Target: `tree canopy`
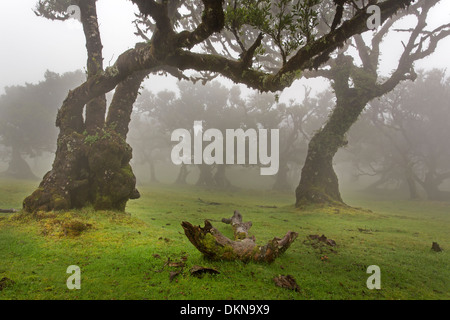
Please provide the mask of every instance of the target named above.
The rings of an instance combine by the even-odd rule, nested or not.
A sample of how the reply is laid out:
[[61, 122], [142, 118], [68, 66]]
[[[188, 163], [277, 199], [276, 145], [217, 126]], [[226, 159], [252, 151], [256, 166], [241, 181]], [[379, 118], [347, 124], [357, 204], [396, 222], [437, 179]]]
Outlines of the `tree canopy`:
[[[93, 202], [96, 209], [113, 209], [124, 210], [127, 200], [139, 196], [135, 186], [136, 180], [129, 163], [132, 156], [131, 148], [126, 142], [132, 110], [142, 81], [151, 72], [167, 72], [182, 78], [193, 79], [185, 71], [192, 70], [200, 73], [200, 78], [207, 80], [218, 74], [262, 92], [283, 90], [303, 75], [304, 70], [317, 69], [328, 60], [331, 53], [344, 45], [346, 40], [369, 29], [367, 22], [372, 16], [367, 10], [370, 5], [378, 5], [381, 24], [399, 11], [413, 4], [413, 0], [357, 1], [332, 1], [321, 2], [310, 0], [264, 0], [258, 1], [236, 0], [191, 0], [131, 0], [139, 10], [135, 21], [137, 33], [145, 39], [121, 54], [113, 65], [105, 68], [103, 62], [102, 45], [95, 0], [78, 0], [70, 3], [78, 6], [86, 42], [87, 58], [87, 80], [69, 93], [58, 112], [56, 124], [60, 130], [53, 169], [44, 177], [39, 189], [24, 201], [25, 208], [30, 211], [40, 210], [65, 209]], [[39, 0], [35, 12], [46, 18], [63, 20], [69, 18], [65, 1], [53, 0]], [[111, 104], [107, 107], [105, 93], [115, 89]]]
[[361, 122], [350, 135], [353, 153], [357, 153], [359, 157], [353, 157], [359, 176], [374, 176], [378, 178], [373, 187], [404, 185], [408, 191], [410, 198], [418, 198], [420, 194], [418, 186], [425, 192], [427, 198], [431, 200], [442, 200], [449, 199], [448, 192], [441, 191], [439, 187], [450, 178], [450, 152], [447, 146], [446, 139], [449, 135], [449, 106], [450, 82], [444, 71], [435, 69], [426, 72], [420, 71], [415, 82], [405, 82], [398, 86], [394, 91], [378, 100], [371, 102], [367, 110], [362, 117]]

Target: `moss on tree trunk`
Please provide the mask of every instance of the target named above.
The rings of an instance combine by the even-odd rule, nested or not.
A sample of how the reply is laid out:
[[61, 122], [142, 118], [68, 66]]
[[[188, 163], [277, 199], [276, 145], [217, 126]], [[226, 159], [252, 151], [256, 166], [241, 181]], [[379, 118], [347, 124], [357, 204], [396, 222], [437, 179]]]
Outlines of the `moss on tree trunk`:
[[203, 228], [199, 226], [195, 226], [188, 222], [181, 222], [186, 236], [193, 245], [206, 257], [213, 260], [240, 260], [244, 262], [266, 262], [271, 263], [288, 249], [298, 236], [298, 233], [291, 231], [287, 232], [283, 238], [274, 238], [265, 245], [260, 246], [256, 244], [255, 237], [249, 237], [248, 232], [253, 223], [249, 222], [243, 222], [242, 215], [236, 211], [230, 219], [222, 219], [223, 222], [232, 225], [236, 239], [232, 240], [226, 237], [215, 228], [212, 225], [208, 220], [205, 220], [205, 225]]
[[25, 199], [23, 205], [24, 209], [29, 212], [59, 210], [66, 210], [93, 205], [96, 210], [113, 210], [124, 211], [127, 201], [138, 196], [136, 188], [136, 179], [129, 163], [131, 159], [132, 149], [123, 139], [120, 135], [112, 131], [104, 131], [93, 136], [85, 134], [72, 133], [66, 136], [60, 137], [53, 167], [44, 177], [37, 190]]
[[[296, 207], [309, 203], [343, 203], [340, 193], [338, 178], [333, 167], [333, 158], [339, 149], [347, 144], [346, 135], [350, 128], [355, 123], [367, 104], [376, 94], [370, 85], [375, 83], [376, 77], [371, 76], [371, 74], [360, 71], [360, 75], [357, 79], [353, 73], [354, 69], [352, 65], [352, 57], [340, 56], [337, 61], [338, 62], [332, 70], [333, 78], [333, 87], [335, 91], [337, 99], [336, 105], [324, 127], [315, 134], [309, 143], [307, 155], [304, 166], [302, 170], [300, 183], [296, 189]], [[352, 74], [355, 84], [355, 88], [349, 87], [349, 80]]]

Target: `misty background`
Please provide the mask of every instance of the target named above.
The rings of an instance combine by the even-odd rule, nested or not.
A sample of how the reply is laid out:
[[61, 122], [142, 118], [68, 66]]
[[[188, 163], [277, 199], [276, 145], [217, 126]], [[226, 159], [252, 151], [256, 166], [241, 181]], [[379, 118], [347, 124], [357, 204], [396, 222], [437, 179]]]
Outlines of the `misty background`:
[[[237, 187], [278, 189], [292, 192], [298, 183], [309, 140], [327, 119], [335, 98], [326, 79], [300, 79], [280, 94], [260, 94], [222, 78], [206, 84], [181, 82], [170, 76], [152, 75], [143, 84], [143, 88], [135, 106], [128, 141], [133, 148], [133, 166], [139, 184], [156, 183], [201, 185], [232, 189]], [[36, 0], [3, 0], [0, 4], [0, 71], [0, 170], [3, 176], [39, 180], [50, 168], [56, 146], [57, 129], [54, 124], [57, 111], [69, 90], [84, 82], [86, 60], [85, 39], [81, 25], [75, 19], [66, 22], [50, 21], [36, 16], [33, 11]], [[375, 193], [396, 190], [405, 198], [430, 197], [431, 188], [439, 188], [439, 197], [447, 198], [450, 187], [450, 178], [444, 175], [435, 179], [435, 186], [428, 186], [430, 165], [436, 174], [450, 172], [450, 125], [450, 93], [449, 66], [450, 38], [441, 42], [433, 55], [415, 64], [416, 70], [421, 70], [415, 83], [405, 82], [389, 95], [372, 102], [348, 135], [349, 144], [340, 150], [335, 159], [335, 166], [343, 191], [365, 189]], [[192, 129], [193, 120], [204, 120], [207, 124], [204, 128], [230, 129], [255, 127], [259, 123], [268, 128], [280, 128], [280, 170], [277, 176], [261, 177], [256, 166], [174, 166], [170, 160], [171, 142], [169, 133], [178, 128]], [[112, 65], [119, 55], [142, 39], [134, 35], [135, 28], [132, 22], [136, 11], [131, 2], [122, 0], [99, 0], [98, 11], [106, 66]], [[394, 68], [403, 47], [401, 33], [393, 33], [383, 44], [380, 70], [386, 75]], [[450, 3], [446, 1], [433, 8], [428, 21], [430, 28], [450, 21]], [[40, 110], [33, 116], [29, 110]]]

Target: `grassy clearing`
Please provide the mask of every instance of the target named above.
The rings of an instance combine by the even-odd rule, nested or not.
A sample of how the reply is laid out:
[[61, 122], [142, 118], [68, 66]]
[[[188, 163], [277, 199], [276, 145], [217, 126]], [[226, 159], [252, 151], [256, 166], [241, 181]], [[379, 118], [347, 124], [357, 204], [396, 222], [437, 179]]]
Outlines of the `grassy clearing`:
[[[0, 299], [256, 299], [450, 299], [449, 239], [450, 203], [414, 202], [387, 200], [357, 196], [347, 196], [349, 204], [371, 210], [328, 207], [312, 207], [296, 209], [292, 206], [293, 195], [262, 191], [219, 192], [192, 187], [183, 189], [165, 186], [140, 188], [143, 198], [129, 203], [126, 214], [111, 212], [98, 212], [88, 209], [60, 214], [43, 214], [36, 216], [21, 214], [0, 214], [0, 278], [11, 279], [0, 292]], [[202, 257], [186, 238], [180, 225], [183, 220], [202, 225], [207, 218], [226, 235], [232, 237], [231, 226], [218, 222], [224, 217], [230, 217], [235, 209], [240, 210], [245, 219], [254, 222], [251, 232], [261, 244], [290, 230], [298, 231], [299, 237], [285, 254], [272, 264], [210, 261]], [[35, 184], [2, 180], [0, 184], [0, 208], [20, 207], [22, 199], [33, 189]], [[66, 285], [68, 265], [78, 265], [81, 269], [81, 290], [68, 290]], [[378, 265], [381, 269], [381, 290], [369, 290], [366, 286], [368, 265]], [[302, 290], [298, 292], [276, 287], [272, 279], [279, 275], [293, 275]], [[337, 247], [312, 246], [307, 236], [312, 234], [324, 235], [337, 242]], [[195, 265], [213, 267], [221, 272], [216, 275], [206, 274], [199, 279], [188, 272]], [[437, 253], [430, 250], [433, 241], [438, 242], [445, 251]], [[182, 262], [184, 267], [170, 266], [167, 261], [173, 263]], [[181, 271], [171, 282], [170, 272]]]

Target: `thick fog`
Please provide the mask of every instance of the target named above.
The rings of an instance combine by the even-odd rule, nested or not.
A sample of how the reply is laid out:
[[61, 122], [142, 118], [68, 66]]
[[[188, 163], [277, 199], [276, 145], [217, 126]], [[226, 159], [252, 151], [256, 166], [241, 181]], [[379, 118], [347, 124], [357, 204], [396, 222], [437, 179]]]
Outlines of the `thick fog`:
[[[2, 46], [0, 53], [0, 92], [3, 92], [5, 86], [23, 84], [27, 82], [35, 83], [43, 79], [43, 75], [47, 69], [60, 74], [68, 71], [83, 70], [86, 64], [86, 55], [84, 34], [80, 23], [75, 20], [71, 20], [64, 22], [52, 21], [36, 16], [32, 10], [36, 4], [36, 0], [3, 0], [0, 4], [0, 42]], [[123, 51], [132, 47], [141, 39], [134, 35], [135, 29], [132, 22], [137, 11], [130, 1], [120, 0], [99, 0], [98, 5], [98, 16], [104, 50], [105, 65], [111, 65]], [[416, 68], [445, 68], [449, 67], [448, 53], [450, 49], [450, 39], [444, 39], [434, 54], [430, 57], [420, 61], [416, 64]], [[382, 68], [384, 73], [389, 73], [395, 65], [402, 47], [400, 34], [387, 43], [383, 51], [383, 63]], [[427, 22], [430, 28], [450, 21], [450, 4], [444, 1], [432, 9], [432, 14]], [[162, 90], [168, 87], [175, 88], [176, 79], [158, 77], [156, 81], [149, 83], [155, 91]], [[299, 85], [285, 90], [286, 99], [295, 97], [298, 92]], [[321, 81], [316, 82], [309, 80], [306, 84], [317, 88]]]
[[[201, 179], [203, 167], [194, 164], [181, 167], [169, 161], [174, 144], [169, 134], [178, 128], [193, 129], [194, 120], [205, 120], [208, 127], [220, 129], [260, 126], [280, 129], [280, 155], [278, 173], [285, 177], [279, 182], [277, 176], [261, 176], [258, 165], [228, 165], [219, 185], [223, 187], [269, 188], [276, 187], [292, 191], [298, 183], [308, 144], [314, 133], [326, 122], [335, 102], [329, 81], [322, 78], [296, 80], [293, 86], [278, 94], [260, 94], [252, 90], [219, 77], [205, 85], [179, 81], [169, 75], [151, 75], [144, 83], [133, 113], [128, 141], [133, 148], [133, 165], [139, 184], [156, 183], [209, 184]], [[450, 36], [439, 43], [438, 47], [432, 55], [414, 64], [419, 77], [415, 83], [405, 82], [388, 95], [369, 103], [366, 110], [347, 136], [349, 144], [340, 150], [335, 159], [335, 166], [343, 190], [368, 188], [399, 189], [405, 197], [446, 197], [437, 193], [449, 191], [449, 178], [440, 176], [432, 187], [428, 173], [443, 174], [450, 171], [449, 123], [450, 61]], [[3, 0], [0, 4], [0, 92], [3, 96], [0, 107], [1, 122], [8, 120], [9, 129], [2, 128], [0, 144], [0, 172], [20, 173], [23, 177], [39, 179], [50, 168], [56, 146], [57, 128], [53, 125], [57, 109], [69, 91], [83, 82], [86, 59], [85, 41], [81, 24], [77, 21], [52, 21], [36, 16], [32, 10], [36, 0]], [[129, 0], [99, 0], [98, 5], [99, 22], [104, 51], [104, 67], [113, 64], [119, 55], [140, 40], [135, 34], [134, 19], [135, 8]], [[380, 74], [387, 77], [395, 67], [405, 44], [405, 32], [393, 32], [383, 43], [381, 50]], [[450, 2], [444, 1], [431, 11], [428, 23], [430, 29], [450, 21]], [[28, 112], [26, 107], [34, 103], [41, 108], [40, 117], [22, 117]], [[213, 166], [206, 175], [218, 174], [224, 168]], [[8, 109], [20, 95], [24, 105]], [[26, 126], [25, 138], [13, 131], [21, 131], [21, 126]], [[395, 26], [399, 29], [409, 24], [407, 20]], [[301, 129], [293, 125], [296, 120], [302, 122]], [[432, 196], [427, 188], [439, 188]], [[369, 40], [372, 34], [368, 32], [363, 36]], [[21, 164], [25, 160], [31, 172]], [[355, 61], [359, 61], [358, 54], [354, 52]], [[52, 93], [45, 96], [37, 92]], [[416, 180], [414, 187], [409, 179]]]

